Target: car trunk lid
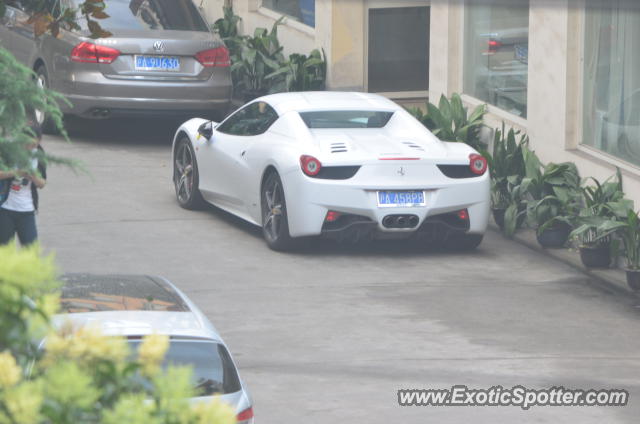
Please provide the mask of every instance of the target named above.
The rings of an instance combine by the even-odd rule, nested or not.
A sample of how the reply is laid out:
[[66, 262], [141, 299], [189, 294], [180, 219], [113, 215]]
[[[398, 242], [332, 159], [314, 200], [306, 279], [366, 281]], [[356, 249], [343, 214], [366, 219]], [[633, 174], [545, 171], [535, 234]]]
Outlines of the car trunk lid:
[[153, 31], [121, 30], [116, 36], [104, 39], [98, 39], [95, 43], [117, 49], [121, 54], [111, 63], [102, 63], [98, 65], [101, 72], [107, 77], [111, 78], [145, 80], [206, 80], [210, 78], [216, 68], [203, 66], [195, 57], [199, 52], [224, 47], [223, 43], [216, 40], [212, 34], [182, 31], [170, 31], [171, 38], [167, 37], [167, 31], [160, 31], [156, 35]]

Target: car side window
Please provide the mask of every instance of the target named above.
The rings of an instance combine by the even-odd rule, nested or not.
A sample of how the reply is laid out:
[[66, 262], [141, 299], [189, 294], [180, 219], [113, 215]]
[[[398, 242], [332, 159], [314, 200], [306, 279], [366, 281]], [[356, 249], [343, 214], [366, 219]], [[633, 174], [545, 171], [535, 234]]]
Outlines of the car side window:
[[220, 132], [227, 134], [239, 136], [254, 136], [264, 133], [278, 118], [277, 112], [265, 102], [255, 102], [238, 111], [221, 124], [217, 129]]

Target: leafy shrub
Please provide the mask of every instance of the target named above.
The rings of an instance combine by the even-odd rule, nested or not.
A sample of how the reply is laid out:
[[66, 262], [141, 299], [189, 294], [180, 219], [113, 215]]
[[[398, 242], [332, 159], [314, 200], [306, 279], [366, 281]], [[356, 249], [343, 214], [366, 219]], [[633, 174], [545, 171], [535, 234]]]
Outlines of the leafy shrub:
[[[49, 320], [59, 307], [58, 284], [55, 277], [56, 270], [52, 256], [42, 257], [38, 246], [18, 250], [14, 245], [0, 246], [0, 372], [0, 422], [27, 424], [44, 423], [67, 424], [84, 422], [113, 424], [128, 423], [136, 424], [161, 423], [189, 424], [194, 423], [235, 424], [235, 413], [230, 407], [217, 401], [191, 405], [188, 398], [194, 395], [189, 368], [177, 367], [162, 371], [160, 365], [169, 342], [166, 336], [155, 335], [145, 337], [134, 358], [124, 338], [102, 336], [98, 329], [64, 327], [54, 331]], [[38, 343], [45, 335], [47, 342], [45, 352], [38, 349]]]
[[442, 95], [437, 106], [429, 102], [426, 103], [427, 112], [423, 113], [421, 109], [417, 108], [410, 108], [407, 110], [441, 140], [453, 142], [464, 142], [479, 151], [485, 150], [486, 146], [482, 141], [480, 135], [480, 131], [483, 126], [483, 118], [486, 113], [486, 105], [481, 105], [475, 108], [469, 116], [468, 109], [464, 107], [459, 94], [454, 93], [449, 101], [444, 95]]

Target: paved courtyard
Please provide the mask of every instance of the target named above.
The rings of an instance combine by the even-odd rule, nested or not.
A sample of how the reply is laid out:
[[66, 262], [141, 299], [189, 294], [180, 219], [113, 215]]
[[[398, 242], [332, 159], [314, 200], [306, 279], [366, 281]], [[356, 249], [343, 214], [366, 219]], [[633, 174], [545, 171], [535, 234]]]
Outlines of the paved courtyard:
[[[55, 253], [62, 272], [141, 273], [164, 275], [184, 290], [210, 318], [228, 343], [254, 398], [256, 423], [423, 423], [427, 422], [474, 423], [529, 422], [636, 423], [640, 414], [640, 311], [634, 301], [606, 291], [582, 273], [490, 232], [477, 252], [466, 254], [444, 253], [390, 242], [356, 247], [314, 242], [298, 253], [284, 254], [268, 250], [257, 229], [212, 207], [198, 213], [181, 209], [175, 201], [171, 178], [170, 140], [173, 123], [152, 121], [114, 121], [79, 125], [70, 145], [57, 137], [45, 137], [43, 144], [49, 153], [81, 159], [91, 175], [76, 175], [61, 167], [50, 168], [48, 185], [42, 192], [39, 226], [42, 245]], [[632, 393], [627, 407], [534, 407], [527, 411], [514, 407], [398, 407], [398, 388], [446, 389], [458, 383], [477, 388], [521, 385], [532, 388], [624, 388]]]

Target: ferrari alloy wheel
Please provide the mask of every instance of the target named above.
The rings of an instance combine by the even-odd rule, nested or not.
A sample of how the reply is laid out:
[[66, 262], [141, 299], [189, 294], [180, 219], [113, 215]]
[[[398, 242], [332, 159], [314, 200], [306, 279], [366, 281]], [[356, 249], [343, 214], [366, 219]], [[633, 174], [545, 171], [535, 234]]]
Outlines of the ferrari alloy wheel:
[[269, 247], [274, 250], [280, 251], [289, 250], [292, 246], [292, 239], [289, 234], [286, 205], [282, 183], [277, 173], [273, 172], [266, 179], [263, 185], [261, 194], [262, 220], [262, 225], [264, 237]]
[[204, 203], [198, 187], [199, 183], [197, 165], [195, 157], [190, 141], [186, 138], [182, 138], [179, 142], [174, 157], [174, 183], [177, 200], [181, 207], [192, 210], [200, 208]]

